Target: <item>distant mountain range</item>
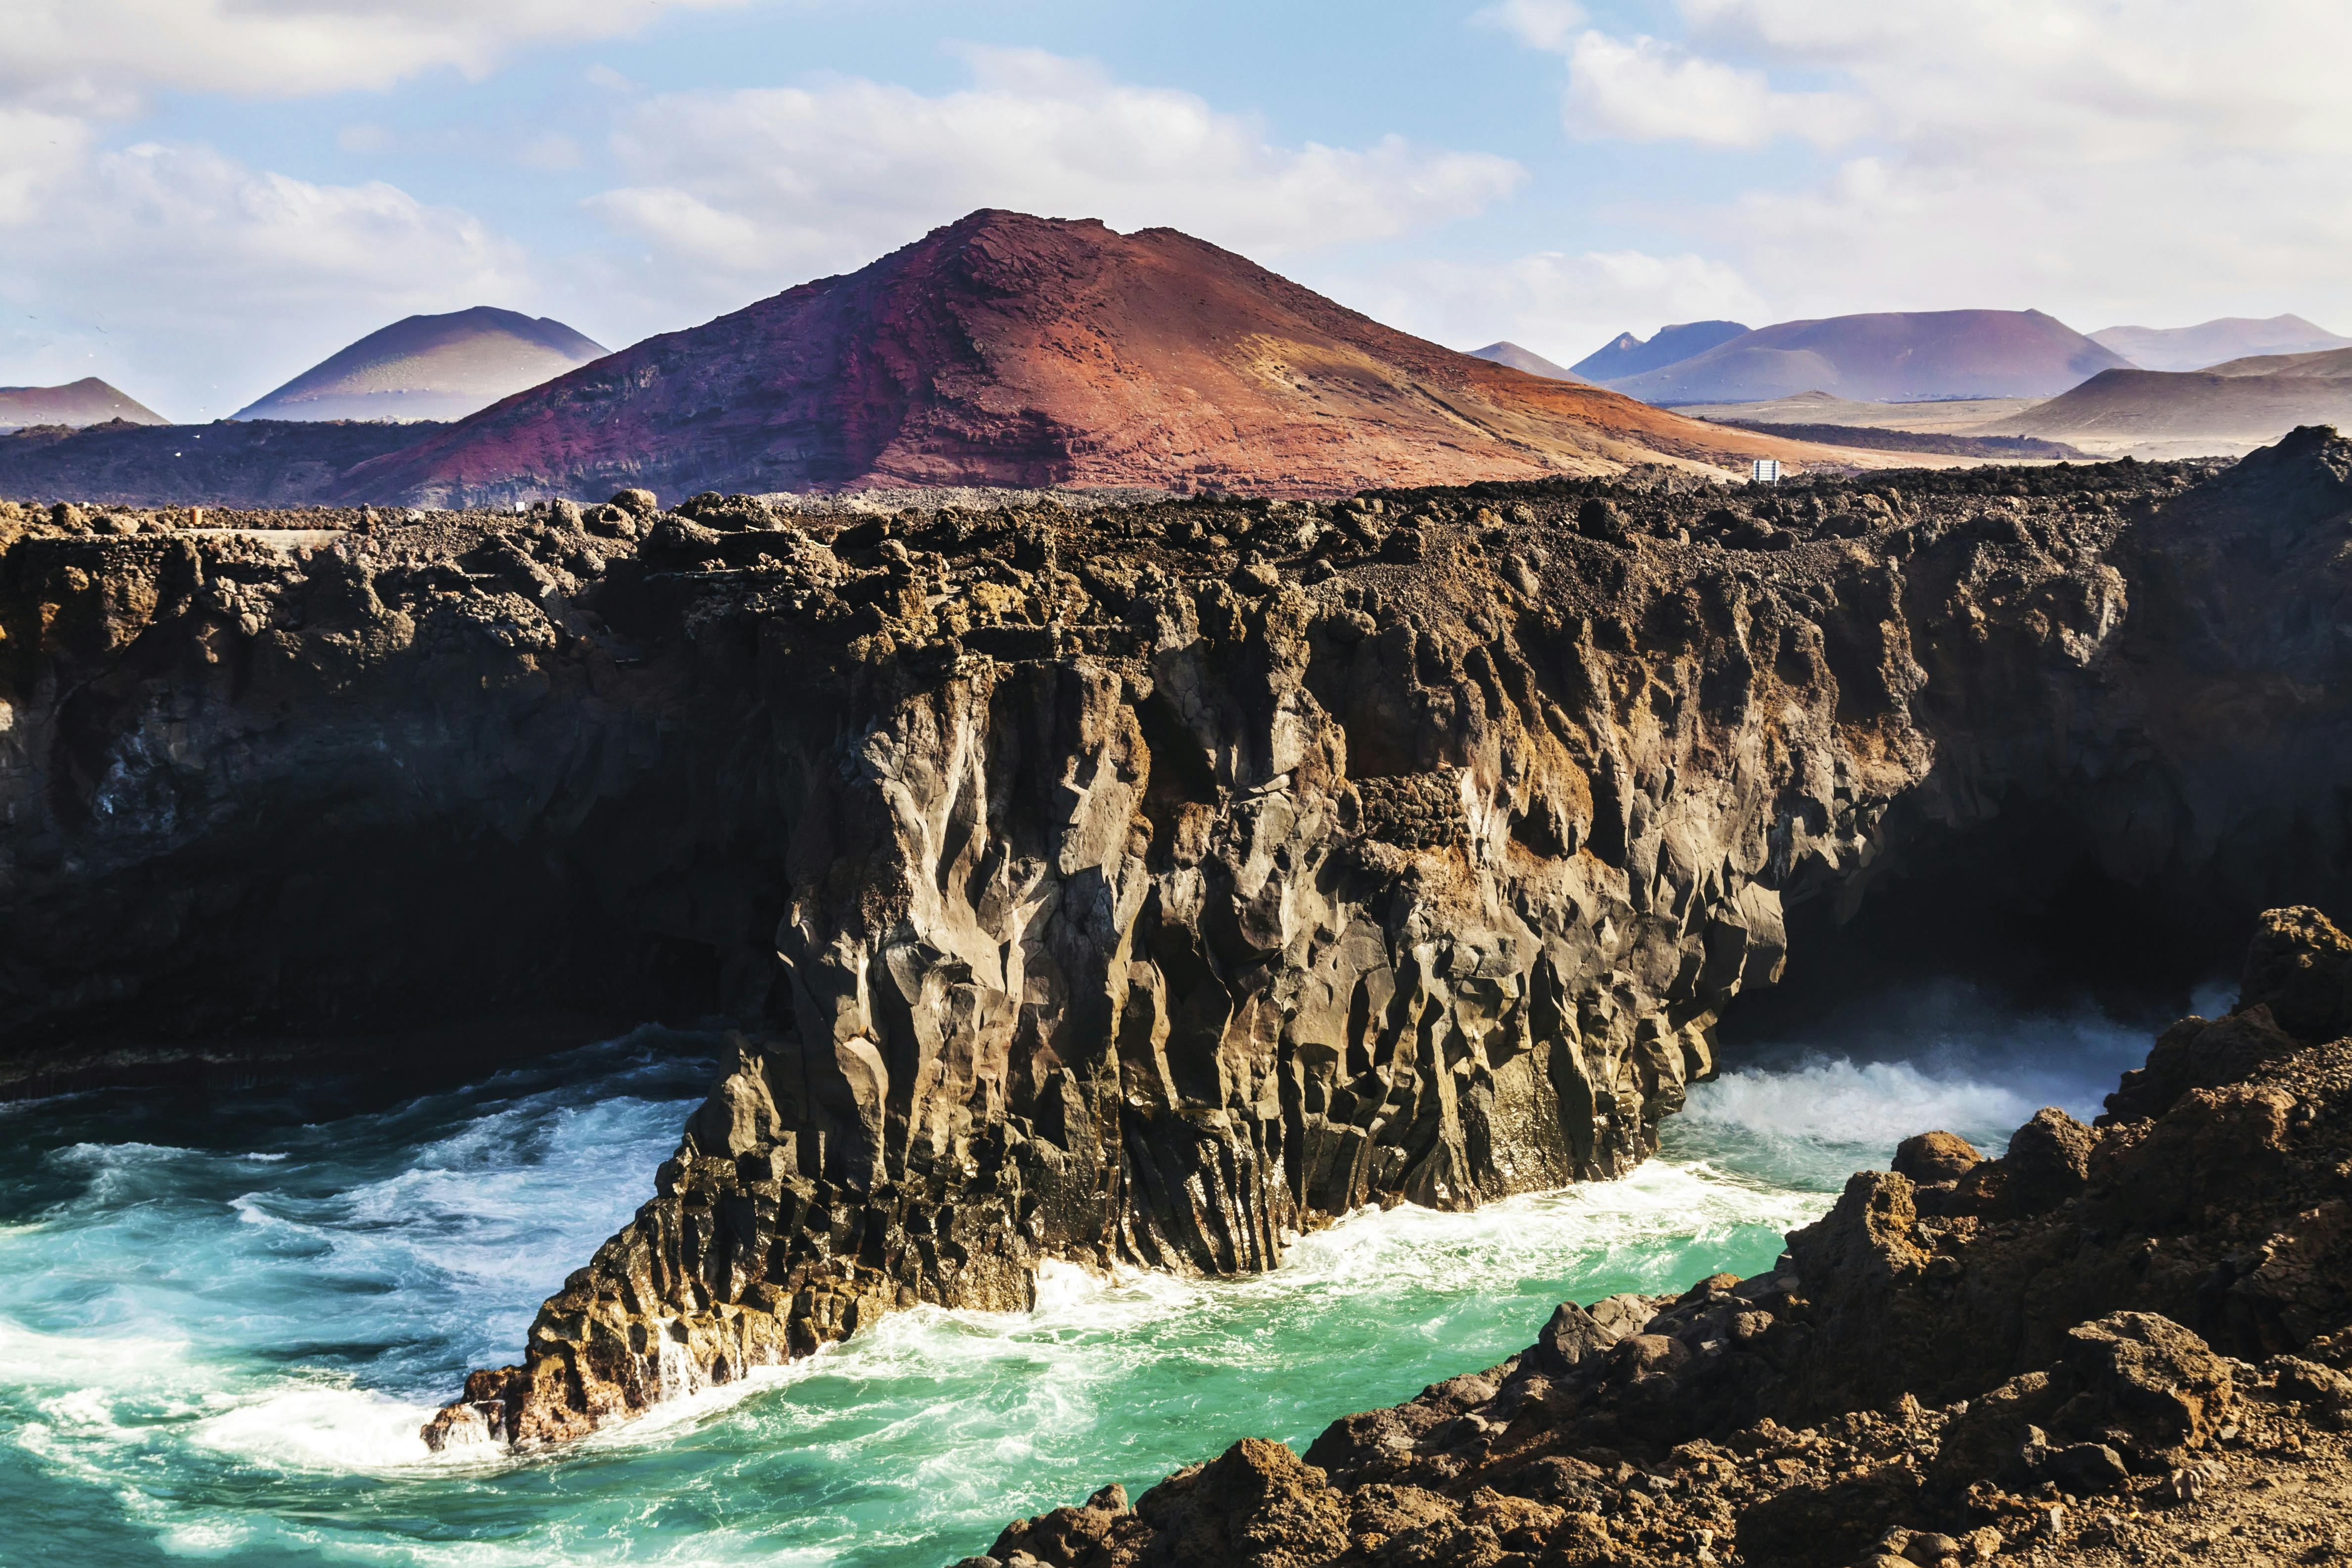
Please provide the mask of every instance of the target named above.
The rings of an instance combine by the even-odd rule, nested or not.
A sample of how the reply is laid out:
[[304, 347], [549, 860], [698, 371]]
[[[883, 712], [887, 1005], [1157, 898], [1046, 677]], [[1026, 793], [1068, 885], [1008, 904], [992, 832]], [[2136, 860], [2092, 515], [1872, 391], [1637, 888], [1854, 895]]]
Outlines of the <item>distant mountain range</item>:
[[0, 387], [0, 430], [45, 426], [87, 426], [119, 419], [139, 425], [160, 426], [168, 421], [101, 379], [91, 377], [63, 385], [46, 387]]
[[355, 419], [446, 420], [458, 419], [606, 354], [610, 351], [561, 322], [488, 306], [444, 314], [413, 316], [367, 335], [236, 414], [236, 419], [310, 420]]
[[2116, 352], [2137, 368], [2154, 371], [2193, 371], [2244, 357], [2302, 353], [2352, 347], [2352, 339], [2331, 333], [2299, 316], [2288, 314], [2267, 319], [2223, 318], [2184, 328], [2157, 329], [2131, 326], [2110, 327], [2090, 334], [2093, 340]]
[[2064, 394], [1984, 428], [1984, 432], [2111, 445], [2195, 442], [2220, 453], [2241, 452], [2271, 442], [2299, 425], [2330, 424], [2352, 429], [2352, 347], [2287, 355], [2247, 357], [2191, 373], [2130, 369], [2107, 372]]
[[982, 210], [849, 275], [810, 282], [699, 327], [656, 336], [509, 399], [346, 476], [342, 497], [428, 505], [493, 504], [645, 485], [668, 499], [704, 489], [768, 493], [887, 484], [1140, 486], [1297, 494], [1615, 470], [1660, 458], [1741, 468], [1752, 455], [1801, 460], [1827, 453], [1689, 421], [1601, 389], [1533, 375], [1395, 331], [1219, 247], [1164, 227], [1123, 236], [1101, 225]]
[[1545, 378], [1583, 384], [1586, 378], [1517, 344], [1506, 341], [1499, 341], [1471, 352], [1473, 356]]
[[1605, 384], [1647, 402], [1665, 405], [1765, 400], [1816, 390], [1863, 402], [1951, 397], [2051, 396], [2107, 369], [2129, 368], [2125, 358], [2040, 311], [1957, 310], [1930, 312], [1868, 314], [1782, 323], [1743, 333], [1687, 359], [1633, 375], [1612, 378]]
[[1646, 342], [1626, 331], [1572, 367], [1578, 374], [1596, 382], [1613, 382], [1686, 361], [1750, 331], [1741, 323], [1726, 321], [1709, 321], [1663, 327]]

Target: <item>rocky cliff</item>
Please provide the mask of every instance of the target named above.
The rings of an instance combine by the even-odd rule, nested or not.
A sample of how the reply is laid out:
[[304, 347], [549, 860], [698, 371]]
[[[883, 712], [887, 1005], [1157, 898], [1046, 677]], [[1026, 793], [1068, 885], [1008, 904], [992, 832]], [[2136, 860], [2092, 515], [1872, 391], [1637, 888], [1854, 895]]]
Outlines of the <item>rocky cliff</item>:
[[1717, 1275], [1675, 1296], [1562, 1304], [1530, 1348], [1499, 1366], [1452, 1378], [1401, 1406], [1344, 1417], [1299, 1457], [1282, 1445], [1250, 1439], [1150, 1489], [1130, 1509], [1120, 1488], [1009, 1527], [973, 1568], [1118, 1568], [1211, 1562], [1259, 1568], [1413, 1563], [1465, 1568], [1709, 1563], [1924, 1568], [2014, 1555], [2068, 1563], [2342, 1562], [2352, 1547], [2352, 942], [2314, 910], [2289, 908], [2263, 918], [2230, 1016], [2177, 1024], [2089, 1127], [2044, 1109], [1991, 1161], [1949, 1132], [1921, 1133], [1895, 1150], [1891, 1171], [1857, 1173], [1828, 1216], [1793, 1234], [1777, 1269], [1748, 1279]]
[[1857, 907], [1910, 865], [1974, 886], [1979, 907], [2023, 909], [2084, 868], [2156, 923], [2185, 928], [2344, 889], [2347, 712], [2339, 639], [2352, 447], [2313, 431], [2224, 473], [2131, 466], [1725, 489], [1667, 477], [1370, 494], [1342, 503], [1195, 501], [1075, 514], [1046, 507], [799, 519], [722, 497], [396, 521], [363, 515], [340, 535], [199, 534], [156, 517], [18, 515], [0, 600], [9, 708], [0, 736], [0, 974], [9, 1058], [68, 1071], [94, 1038], [275, 1027], [346, 1030], [561, 1001], [626, 1020], [657, 1011], [731, 1017], [742, 1036], [648, 1205], [541, 1311], [521, 1366], [476, 1374], [433, 1434], [541, 1445], [813, 1347], [908, 1301], [1017, 1307], [1043, 1258], [1226, 1272], [1270, 1266], [1286, 1236], [1370, 1202], [1458, 1205], [1625, 1169], [1713, 1059], [1713, 1024], [1731, 996], [1780, 973], [1792, 905]]

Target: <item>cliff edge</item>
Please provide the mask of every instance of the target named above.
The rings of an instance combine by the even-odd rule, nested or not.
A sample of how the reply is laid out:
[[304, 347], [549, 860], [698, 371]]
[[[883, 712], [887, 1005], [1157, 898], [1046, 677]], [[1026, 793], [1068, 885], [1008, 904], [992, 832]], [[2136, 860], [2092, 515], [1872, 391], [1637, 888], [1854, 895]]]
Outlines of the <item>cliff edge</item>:
[[2339, 639], [2352, 447], [2315, 430], [2226, 471], [2131, 465], [1724, 489], [1675, 476], [1369, 493], [1341, 503], [1196, 500], [1076, 513], [1047, 504], [820, 518], [709, 494], [661, 512], [645, 492], [515, 515], [349, 513], [329, 531], [188, 528], [183, 515], [17, 511], [0, 598], [9, 719], [1, 728], [0, 1056], [68, 1076], [99, 1038], [370, 1026], [540, 1005], [732, 1020], [740, 1037], [646, 1206], [545, 1305], [519, 1366], [476, 1373], [432, 1435], [538, 1447], [816, 1347], [908, 1302], [1021, 1307], [1045, 1258], [1228, 1273], [1272, 1266], [1286, 1237], [1370, 1202], [1455, 1206], [1626, 1170], [1714, 1059], [1713, 1023], [1731, 997], [1780, 972], [1792, 908], [1860, 908], [1916, 865], [2025, 905], [2082, 865], [2155, 920], [2196, 926], [2346, 890], [2347, 701]]

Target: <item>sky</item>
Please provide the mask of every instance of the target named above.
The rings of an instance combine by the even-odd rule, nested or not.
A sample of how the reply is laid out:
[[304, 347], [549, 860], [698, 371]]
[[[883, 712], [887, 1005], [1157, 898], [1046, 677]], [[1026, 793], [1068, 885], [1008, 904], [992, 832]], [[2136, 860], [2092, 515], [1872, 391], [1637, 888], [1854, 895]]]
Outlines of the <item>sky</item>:
[[980, 206], [1187, 229], [1402, 329], [1464, 349], [1507, 338], [1568, 364], [1622, 331], [1724, 316], [1751, 324], [1865, 310], [2036, 307], [2082, 330], [2296, 311], [2336, 331], [2352, 325], [2352, 100], [2341, 88], [2352, 10], [2343, 0], [0, 0], [0, 384], [51, 384], [96, 374], [178, 421], [224, 417], [362, 334], [406, 315], [489, 304], [559, 319], [614, 349], [868, 261]]

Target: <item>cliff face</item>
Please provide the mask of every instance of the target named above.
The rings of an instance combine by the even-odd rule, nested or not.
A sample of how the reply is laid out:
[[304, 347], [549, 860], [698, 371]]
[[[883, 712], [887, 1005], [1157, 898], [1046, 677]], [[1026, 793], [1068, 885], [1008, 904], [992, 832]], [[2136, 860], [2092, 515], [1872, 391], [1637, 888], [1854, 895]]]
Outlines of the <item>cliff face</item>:
[[1258, 1439], [1176, 1473], [1128, 1507], [1122, 1489], [1011, 1525], [973, 1568], [1129, 1568], [1201, 1562], [1251, 1565], [1544, 1563], [1573, 1568], [1721, 1562], [1819, 1568], [1980, 1563], [2006, 1552], [2069, 1563], [2339, 1562], [2352, 1510], [2352, 942], [2314, 910], [2290, 908], [2262, 919], [2231, 1014], [2175, 1025], [2090, 1127], [2044, 1109], [1991, 1161], [1947, 1131], [1906, 1139], [1886, 1170], [1858, 1173], [1825, 1218], [1793, 1233], [1777, 1268], [1748, 1279], [1716, 1275], [1676, 1295], [1562, 1304], [1529, 1348], [1497, 1367], [1449, 1378], [1403, 1405], [1342, 1417], [1301, 1456]]
[[[1568, 483], [1288, 503], [796, 521], [738, 500], [364, 525], [314, 549], [175, 531], [26, 537], [7, 556], [0, 953], [10, 1054], [56, 1064], [99, 1033], [376, 1022], [543, 1002], [729, 1015], [743, 1035], [649, 1204], [541, 1311], [522, 1366], [477, 1374], [432, 1434], [543, 1444], [813, 1347], [905, 1302], [1021, 1306], [1045, 1258], [1225, 1272], [1269, 1267], [1284, 1236], [1371, 1201], [1456, 1205], [1625, 1169], [1712, 1059], [1711, 1025], [1730, 996], [1779, 973], [1788, 900], [1864, 897], [1870, 879], [1967, 828], [2032, 817], [2118, 882], [2203, 912], [2340, 893], [2347, 863], [2337, 788], [2352, 752], [2337, 639], [2352, 448], [2315, 432], [2218, 478], [2139, 468], [1822, 481], [1769, 493]], [[2041, 841], [1983, 872], [2027, 903], [2062, 869]]]

